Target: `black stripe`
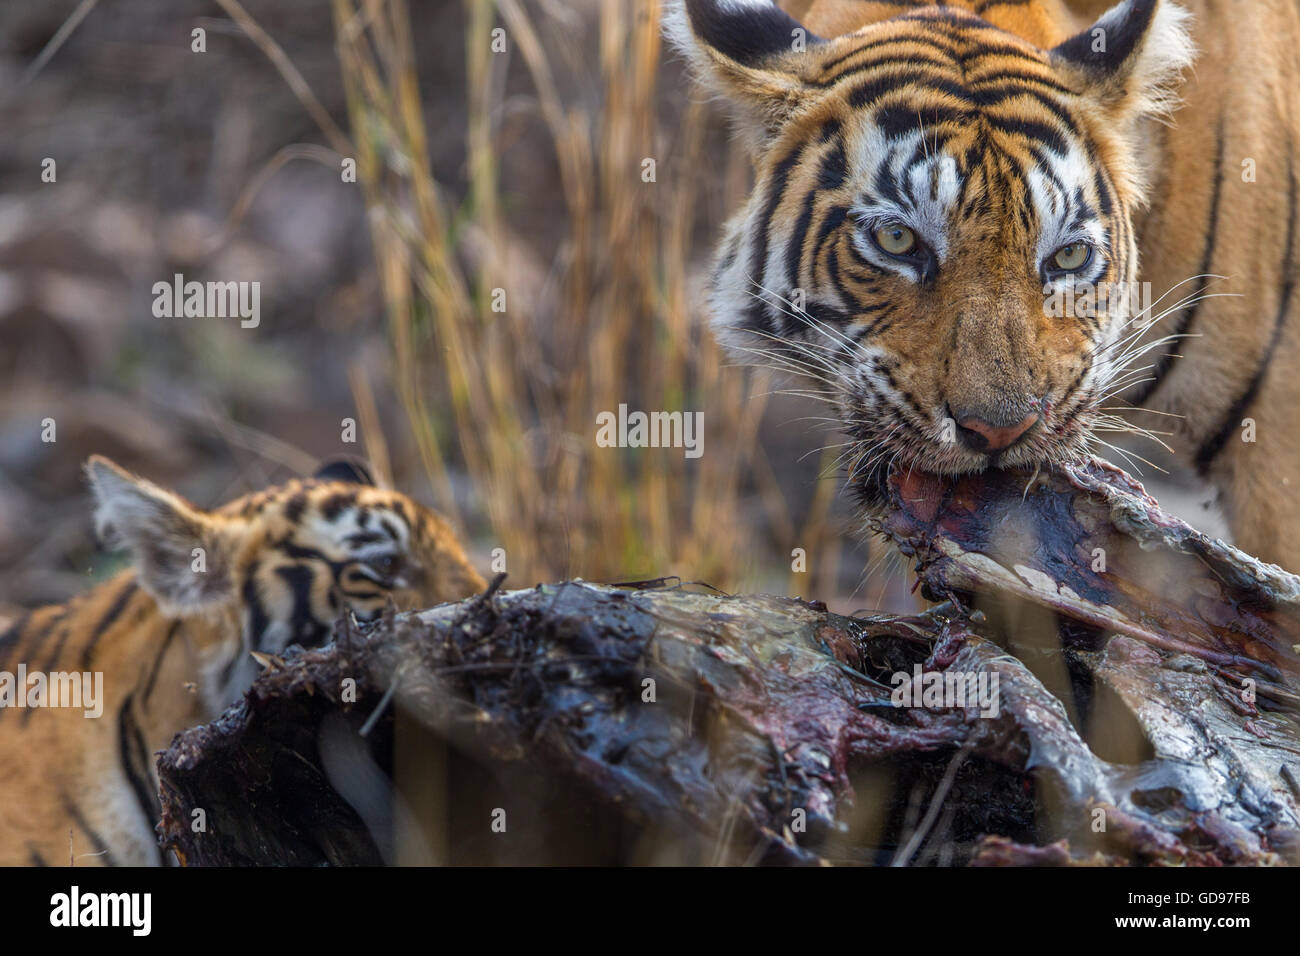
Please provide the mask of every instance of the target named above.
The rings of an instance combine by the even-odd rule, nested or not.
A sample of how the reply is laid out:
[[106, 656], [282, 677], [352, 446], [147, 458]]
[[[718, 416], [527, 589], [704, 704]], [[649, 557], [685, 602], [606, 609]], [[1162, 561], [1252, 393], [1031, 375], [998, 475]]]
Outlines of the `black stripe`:
[[[797, 219], [786, 250], [787, 285], [786, 298], [794, 296], [794, 290], [801, 288], [800, 279], [800, 266], [803, 250], [815, 205], [815, 193], [810, 193], [805, 199], [802, 211]], [[782, 316], [783, 320], [788, 317]]]
[[[815, 322], [823, 326], [840, 327], [847, 326], [852, 320], [852, 315], [832, 306], [810, 301], [805, 310], [806, 314], [810, 315]], [[833, 343], [836, 348], [844, 348], [844, 342]]]
[[[66, 606], [58, 609], [42, 627], [36, 633], [32, 635], [29, 644], [31, 651], [36, 651], [55, 626], [62, 622], [69, 612]], [[22, 721], [25, 725], [30, 718], [34, 708], [24, 708]], [[7, 708], [0, 708], [1, 717]], [[24, 689], [20, 688], [18, 692], [22, 693]]]
[[[977, 100], [968, 89], [955, 81], [935, 76], [926, 72], [915, 72], [909, 75], [888, 74], [875, 77], [854, 87], [846, 93], [846, 97], [849, 107], [859, 109], [872, 105], [888, 95], [896, 93], [912, 95], [923, 93], [932, 93], [950, 96], [964, 105], [966, 113], [977, 104]], [[904, 104], [898, 107], [915, 111], [917, 107]]]
[[1074, 116], [1065, 106], [1046, 94], [1032, 88], [1009, 86], [979, 88], [974, 98], [977, 104], [982, 107], [996, 107], [1015, 97], [1027, 97], [1035, 101], [1054, 116], [1061, 125], [1074, 135], [1080, 135], [1080, 130]]
[[343, 510], [356, 504], [358, 495], [354, 492], [341, 492], [329, 496], [320, 506], [320, 512], [327, 521], [334, 521]]
[[29, 861], [29, 865], [37, 867], [46, 867], [49, 865], [37, 848], [29, 843], [28, 845]]
[[316, 560], [336, 568], [341, 566], [347, 562], [333, 562], [319, 549], [309, 547], [297, 544], [289, 540], [276, 542], [275, 547], [287, 556], [297, 560]]
[[32, 635], [28, 643], [31, 651], [35, 652], [48, 636], [54, 628], [66, 618], [69, 610], [67, 606], [59, 608], [55, 614], [54, 612], [36, 633]]
[[[89, 670], [95, 645], [103, 636], [122, 613], [139, 588], [136, 580], [133, 576], [125, 586], [97, 624], [81, 654], [81, 670]], [[57, 656], [57, 650], [46, 666], [46, 670], [51, 670]]]
[[842, 301], [852, 302], [854, 298], [845, 288], [840, 273], [839, 259], [837, 249], [833, 247], [828, 251], [827, 262], [827, 278], [830, 285]]
[[965, 76], [965, 81], [971, 89], [981, 91], [983, 87], [993, 84], [1005, 84], [996, 88], [1009, 90], [1018, 88], [1015, 84], [1029, 84], [1031, 88], [1044, 87], [1062, 95], [1071, 96], [1080, 96], [1080, 91], [1068, 87], [1049, 76], [1008, 67], [998, 66], [989, 72], [976, 76]]
[[307, 496], [305, 490], [299, 490], [289, 498], [284, 507], [284, 516], [290, 523], [294, 524], [298, 523], [307, 504]]
[[1103, 218], [1109, 218], [1113, 210], [1113, 204], [1110, 191], [1101, 167], [1097, 166], [1094, 176], [1094, 189], [1098, 196], [1100, 211]]
[[[1289, 172], [1288, 219], [1286, 244], [1282, 268], [1284, 278], [1278, 309], [1268, 344], [1249, 383], [1224, 416], [1219, 427], [1197, 451], [1195, 461], [1198, 471], [1204, 476], [1255, 399], [1268, 371], [1290, 311], [1290, 305], [1295, 283], [1295, 249], [1297, 210], [1297, 182], [1293, 159]], [[1293, 150], [1288, 150], [1288, 156], [1293, 156]]]
[[6, 656], [10, 650], [16, 648], [21, 634], [32, 616], [32, 611], [25, 611], [0, 637], [0, 669], [4, 669], [7, 660]]
[[[1216, 249], [1220, 199], [1223, 176], [1224, 140], [1223, 120], [1220, 116], [1216, 134], [1216, 153], [1209, 215], [1205, 237], [1205, 245], [1197, 274], [1203, 277], [1210, 273]], [[1161, 353], [1155, 360], [1151, 380], [1145, 383], [1129, 400], [1135, 406], [1141, 405], [1152, 395], [1172, 369], [1174, 358], [1180, 356], [1181, 339], [1176, 339], [1171, 345], [1172, 351]], [[1175, 329], [1175, 334], [1182, 336], [1190, 330], [1197, 316], [1203, 301], [1202, 297], [1208, 288], [1208, 278], [1200, 278], [1195, 293], [1196, 300], [1183, 312]]]
[[959, 122], [970, 118], [972, 114], [970, 110], [965, 108], [957, 108], [939, 104], [927, 104], [923, 106], [901, 103], [881, 106], [877, 111], [874, 117], [875, 122], [888, 139], [902, 139], [917, 130], [947, 122]]
[[846, 156], [843, 139], [837, 135], [831, 148], [823, 158], [818, 170], [817, 181], [817, 188], [824, 191], [835, 190], [841, 188], [846, 180], [848, 172]]
[[[769, 228], [784, 194], [790, 173], [802, 158], [804, 145], [800, 144], [793, 149], [790, 154], [777, 165], [770, 183], [766, 204], [754, 235], [751, 256], [751, 279], [766, 289], [766, 263], [769, 245]], [[771, 331], [764, 300], [755, 300], [748, 310], [747, 316], [752, 329]], [[763, 295], [761, 288], [756, 294]]]
[[1069, 399], [1072, 397], [1082, 384], [1084, 379], [1091, 367], [1091, 362], [1084, 364], [1079, 373], [1072, 382], [1062, 393], [1056, 404], [1057, 410], [1068, 408]]
[[77, 805], [64, 794], [61, 800], [63, 809], [88, 839], [94, 852], [105, 866], [114, 867], [118, 865], [117, 861], [108, 845], [88, 823]]
[[1065, 157], [1068, 153], [1068, 145], [1065, 138], [1058, 130], [1046, 123], [1027, 119], [986, 115], [987, 122], [992, 129], [1003, 133], [1023, 136], [1039, 142], [1060, 157]]
[[830, 233], [843, 224], [848, 215], [848, 206], [833, 206], [827, 210], [819, 227], [814, 244], [811, 261], [814, 274], [821, 255], [822, 248]]
[[720, 274], [726, 272], [735, 262], [740, 250], [740, 235], [736, 234], [732, 238], [728, 240], [725, 248], [716, 268], [716, 274]]
[[904, 208], [910, 208], [911, 204], [908, 198], [901, 193], [891, 171], [898, 149], [894, 146], [887, 154], [877, 167], [872, 184], [878, 198], [882, 199]]
[[[991, 57], [1015, 57], [1039, 66], [1047, 65], [1048, 60], [1030, 48], [1002, 42], [997, 43], [981, 40], [978, 46], [959, 53], [958, 58], [964, 74], [974, 72], [974, 64], [983, 59]], [[996, 33], [1001, 37], [1006, 37], [1006, 32], [995, 26], [989, 26], [986, 32]], [[968, 40], [959, 33], [946, 33], [944, 34], [960, 41]]]
[[[1036, 171], [1050, 182], [1057, 193], [1064, 195], [1068, 194], [1068, 188], [1054, 170], [1052, 162], [1041, 147], [1036, 144], [1031, 144], [1027, 149], [1038, 165]], [[1055, 214], [1055, 195], [1052, 199], [1054, 205], [1053, 212]]]
[[153, 662], [143, 691], [142, 704], [144, 711], [148, 712], [149, 702], [161, 668], [162, 663], [182, 623], [178, 620], [173, 622], [166, 635], [160, 649]]
[[800, 265], [808, 232], [816, 205], [816, 190], [823, 180], [829, 180], [835, 184], [832, 189], [842, 183], [845, 172], [844, 154], [842, 141], [837, 138], [835, 146], [827, 154], [819, 165], [817, 180], [803, 199], [801, 210], [788, 240], [786, 249], [787, 297], [792, 296], [794, 290], [801, 287]]
[[[952, 58], [942, 58], [918, 52], [893, 49], [879, 56], [854, 63], [848, 68], [832, 76], [810, 82], [809, 86], [823, 89], [832, 87], [844, 81], [848, 78], [871, 70], [897, 67], [913, 69], [920, 64], [928, 65], [938, 70], [954, 71], [957, 65]], [[906, 41], [890, 40], [889, 45], [893, 46]], [[906, 82], [905, 78], [897, 78], [897, 82]], [[866, 48], [855, 52], [863, 52]]]
[[[255, 563], [248, 573], [242, 589], [242, 594], [248, 615], [248, 647], [255, 649], [261, 647], [261, 640], [270, 623], [270, 619], [262, 601], [256, 578], [260, 565]], [[223, 683], [228, 677], [228, 673], [233, 667], [233, 661], [227, 668], [227, 674], [223, 676]], [[237, 652], [234, 660], [238, 660], [241, 655]]]
[[895, 308], [891, 305], [877, 306], [872, 309], [878, 311], [883, 308], [881, 314], [865, 326], [855, 329], [851, 334], [855, 343], [860, 343], [866, 339], [885, 332], [895, 323], [891, 320], [895, 313]]
[[310, 569], [301, 565], [276, 568], [276, 573], [287, 583], [293, 596], [293, 609], [290, 623], [292, 639], [305, 647], [311, 647], [322, 643], [329, 637], [329, 630], [313, 616], [311, 602], [311, 591], [315, 577]]
[[[821, 67], [823, 76], [854, 57], [873, 49], [911, 43], [930, 47], [950, 57], [955, 57], [957, 48], [938, 36], [929, 34], [910, 36], [893, 36], [876, 39], [858, 46], [824, 62]], [[824, 79], [817, 85], [831, 85], [856, 70], [856, 65], [842, 73]]]
[[913, 395], [907, 390], [901, 387], [893, 375], [893, 369], [898, 366], [886, 367], [882, 365], [877, 365], [878, 370], [883, 374], [889, 387], [902, 398], [906, 404], [918, 417], [922, 423], [927, 423], [929, 417], [925, 410], [917, 403]]
[[[141, 811], [152, 829], [161, 818], [161, 806], [148, 769], [148, 752], [141, 732], [132, 711], [133, 695], [128, 695], [119, 712], [118, 728], [119, 732], [119, 761]], [[162, 862], [160, 849], [156, 845], [154, 849], [158, 864]]]
[[[850, 260], [847, 267], [856, 267], [859, 271], [851, 273], [851, 277], [869, 290], [874, 292], [874, 280], [892, 274], [891, 270], [882, 267], [863, 256], [856, 243], [850, 240], [832, 247], [827, 260], [827, 269], [831, 276], [831, 282], [837, 282], [840, 270], [839, 245], [847, 250]], [[850, 296], [850, 302], [854, 297]]]

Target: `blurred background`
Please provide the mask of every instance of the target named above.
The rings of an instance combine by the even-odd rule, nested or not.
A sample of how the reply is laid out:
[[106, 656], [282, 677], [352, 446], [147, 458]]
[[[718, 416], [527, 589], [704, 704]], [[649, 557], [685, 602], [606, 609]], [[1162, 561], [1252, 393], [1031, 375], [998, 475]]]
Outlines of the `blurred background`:
[[[367, 458], [382, 479], [449, 515], [482, 570], [503, 558], [512, 588], [573, 576], [612, 582], [675, 575], [735, 591], [767, 590], [826, 600], [834, 610], [911, 607], [902, 564], [860, 539], [838, 484], [838, 441], [822, 405], [784, 393], [795, 384], [740, 368], [716, 347], [705, 328], [703, 285], [713, 239], [748, 187], [749, 168], [719, 112], [686, 85], [682, 61], [661, 45], [657, 0], [98, 0], [11, 0], [0, 6], [0, 565], [0, 617], [13, 608], [66, 599], [117, 568], [95, 549], [80, 463], [96, 452], [208, 506], [301, 473], [338, 454]], [[179, 272], [189, 281], [260, 281], [261, 324], [247, 330], [235, 319], [155, 318], [152, 287]], [[596, 415], [619, 408], [704, 413], [704, 451], [598, 448]], [[1175, 474], [1173, 484], [1142, 475], [1164, 503], [1214, 534], [1223, 532], [1201, 489]], [[356, 444], [343, 441], [345, 418], [356, 421]], [[55, 422], [56, 442], [41, 440], [45, 419]]]

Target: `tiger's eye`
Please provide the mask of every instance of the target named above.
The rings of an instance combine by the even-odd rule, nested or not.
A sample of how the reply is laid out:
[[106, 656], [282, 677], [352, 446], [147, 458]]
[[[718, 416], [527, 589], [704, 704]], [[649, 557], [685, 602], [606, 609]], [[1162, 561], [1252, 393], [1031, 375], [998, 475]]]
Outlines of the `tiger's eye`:
[[909, 228], [899, 223], [889, 223], [875, 230], [874, 238], [879, 247], [888, 254], [899, 256], [908, 255], [915, 251], [918, 245], [915, 233]]
[[1055, 252], [1052, 258], [1052, 263], [1056, 268], [1066, 272], [1074, 272], [1083, 267], [1089, 260], [1091, 256], [1091, 247], [1085, 242], [1075, 242], [1062, 247]]
[[384, 579], [391, 579], [401, 568], [403, 562], [400, 555], [393, 553], [383, 553], [366, 559], [365, 564]]

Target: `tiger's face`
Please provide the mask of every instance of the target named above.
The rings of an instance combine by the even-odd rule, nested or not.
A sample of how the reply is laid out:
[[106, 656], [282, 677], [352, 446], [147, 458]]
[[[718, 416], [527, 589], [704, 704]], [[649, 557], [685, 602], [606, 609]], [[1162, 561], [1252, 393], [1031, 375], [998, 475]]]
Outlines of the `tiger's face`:
[[407, 610], [465, 597], [482, 590], [485, 583], [469, 563], [446, 522], [434, 512], [397, 492], [372, 486], [367, 475], [327, 470], [313, 478], [295, 481], [233, 501], [215, 512], [215, 519], [236, 560], [235, 576], [250, 646], [275, 651], [293, 642], [309, 648], [327, 640], [340, 613], [348, 612], [360, 622], [369, 624], [388, 609]]
[[190, 623], [189, 633], [206, 634], [210, 683], [224, 699], [249, 684], [257, 671], [247, 652], [277, 654], [293, 643], [307, 648], [326, 643], [341, 615], [351, 614], [360, 622], [374, 622], [387, 608], [414, 609], [471, 596], [486, 586], [443, 518], [402, 494], [373, 486], [357, 466], [332, 465], [309, 479], [294, 480], [235, 500], [208, 512], [96, 455], [86, 465], [96, 500], [96, 527], [106, 545], [130, 550], [138, 582], [155, 599], [164, 615]]
[[1127, 381], [1138, 351], [1130, 347], [1144, 315], [1135, 306], [1137, 256], [1132, 215], [1143, 199], [1138, 120], [1167, 106], [1170, 86], [1190, 55], [1180, 9], [1151, 0], [1127, 0], [1085, 32], [1046, 49], [956, 7], [917, 9], [827, 41], [811, 35], [778, 8], [760, 0], [687, 0], [675, 8], [668, 27], [700, 72], [737, 107], [755, 155], [755, 187], [746, 206], [728, 225], [713, 276], [710, 304], [723, 340], [759, 362], [814, 378], [850, 436], [850, 472], [874, 486], [893, 463], [949, 474], [1064, 459], [1084, 452], [1089, 437], [1112, 421], [1099, 406]]

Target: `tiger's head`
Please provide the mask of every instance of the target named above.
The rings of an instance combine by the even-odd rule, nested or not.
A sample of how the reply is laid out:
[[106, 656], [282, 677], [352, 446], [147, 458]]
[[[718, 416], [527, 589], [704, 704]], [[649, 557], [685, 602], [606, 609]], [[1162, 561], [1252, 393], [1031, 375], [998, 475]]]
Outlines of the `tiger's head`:
[[347, 611], [363, 622], [373, 622], [391, 605], [404, 610], [464, 598], [484, 589], [484, 580], [470, 564], [449, 526], [439, 515], [402, 494], [376, 487], [361, 467], [341, 462], [324, 467], [314, 478], [293, 480], [234, 500], [215, 510], [207, 511], [99, 456], [92, 456], [85, 466], [96, 502], [95, 527], [105, 546], [129, 550], [139, 584], [156, 600], [163, 615], [191, 622], [215, 662], [214, 695], [224, 698], [248, 685], [255, 673], [247, 651], [276, 654], [292, 643], [309, 648], [327, 642], [339, 617]]
[[[763, 363], [814, 378], [850, 436], [851, 473], [873, 488], [892, 463], [944, 474], [1063, 460], [1083, 452], [1093, 432], [1118, 424], [1098, 406], [1130, 376], [1144, 315], [1133, 307], [1138, 262], [1132, 217], [1145, 201], [1144, 141], [1153, 119], [1171, 110], [1177, 80], [1192, 57], [1185, 12], [1165, 0], [1126, 0], [1073, 36], [1042, 12], [1061, 5], [975, 3], [937, 7], [896, 4], [893, 15], [832, 38], [818, 37], [767, 0], [675, 0], [665, 27], [705, 85], [730, 105], [754, 158], [755, 185], [746, 205], [729, 223], [714, 266], [710, 306], [722, 340]], [[825, 23], [837, 23], [836, 0], [813, 0]], [[891, 4], [838, 4], [889, 11]]]

